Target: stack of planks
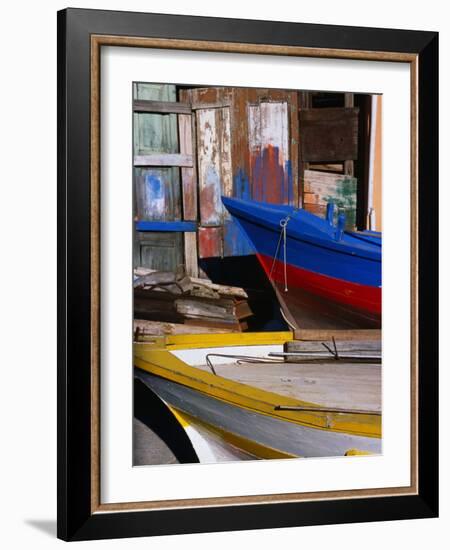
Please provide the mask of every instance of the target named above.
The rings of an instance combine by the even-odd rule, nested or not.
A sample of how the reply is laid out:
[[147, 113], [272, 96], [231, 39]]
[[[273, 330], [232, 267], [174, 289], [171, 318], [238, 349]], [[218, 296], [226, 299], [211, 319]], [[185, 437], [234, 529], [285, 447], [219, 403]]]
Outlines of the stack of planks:
[[207, 279], [200, 279], [187, 276], [183, 268], [175, 272], [157, 271], [141, 267], [134, 270], [134, 329], [139, 335], [148, 334], [154, 335], [187, 333], [192, 332], [203, 333], [216, 332], [240, 332], [248, 328], [245, 319], [251, 316], [252, 312], [247, 301], [248, 296], [244, 289], [230, 286], [218, 285]]

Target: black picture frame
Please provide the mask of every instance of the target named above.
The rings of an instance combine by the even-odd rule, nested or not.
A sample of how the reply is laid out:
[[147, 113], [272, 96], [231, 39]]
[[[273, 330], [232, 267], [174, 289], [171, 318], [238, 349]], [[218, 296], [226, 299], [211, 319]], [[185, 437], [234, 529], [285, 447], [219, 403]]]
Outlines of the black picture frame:
[[[58, 537], [67, 540], [77, 540], [236, 530], [437, 517], [438, 511], [438, 152], [438, 33], [417, 31], [197, 17], [79, 9], [58, 11]], [[91, 132], [91, 35], [107, 35], [121, 37], [143, 37], [250, 44], [293, 46], [359, 52], [394, 52], [417, 56], [418, 196], [418, 418], [418, 490], [416, 495], [240, 505], [190, 507], [163, 509], [95, 513], [92, 509], [92, 486], [95, 481], [92, 467], [91, 440], [91, 362], [92, 354], [91, 321]]]

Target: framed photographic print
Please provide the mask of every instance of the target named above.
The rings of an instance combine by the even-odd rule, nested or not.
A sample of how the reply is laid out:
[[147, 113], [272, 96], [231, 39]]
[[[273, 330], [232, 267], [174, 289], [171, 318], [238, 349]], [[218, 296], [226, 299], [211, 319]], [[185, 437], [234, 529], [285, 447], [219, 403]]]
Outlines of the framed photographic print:
[[437, 123], [438, 33], [75, 9], [58, 12], [58, 200], [59, 214], [58, 537], [75, 540], [430, 517], [437, 516]]

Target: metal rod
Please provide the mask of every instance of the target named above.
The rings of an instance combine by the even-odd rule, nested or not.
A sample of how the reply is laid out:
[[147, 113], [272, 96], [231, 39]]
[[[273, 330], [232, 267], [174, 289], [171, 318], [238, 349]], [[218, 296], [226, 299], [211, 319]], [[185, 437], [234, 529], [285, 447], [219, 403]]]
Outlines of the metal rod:
[[230, 354], [217, 354], [213, 353], [211, 354], [207, 354], [205, 358], [207, 364], [210, 368], [214, 375], [217, 375], [213, 365], [209, 357], [220, 357], [227, 358], [236, 359], [236, 363], [240, 364], [245, 362], [252, 363], [267, 363], [272, 364], [276, 363], [279, 364], [283, 364], [283, 361], [279, 361], [265, 357], [260, 357], [240, 355]]
[[[295, 352], [270, 352], [268, 356], [275, 357], [301, 357], [324, 358], [336, 360], [335, 356], [328, 353], [316, 352], [300, 351]], [[353, 354], [347, 355], [340, 353], [337, 358], [340, 360], [345, 360], [356, 359], [360, 360], [381, 361], [381, 355], [361, 355]]]
[[274, 407], [274, 410], [290, 411], [307, 412], [315, 412], [336, 413], [359, 414], [372, 415], [381, 416], [381, 411], [375, 411], [359, 409], [353, 409], [331, 408], [325, 408], [302, 406], [288, 406], [278, 405]]

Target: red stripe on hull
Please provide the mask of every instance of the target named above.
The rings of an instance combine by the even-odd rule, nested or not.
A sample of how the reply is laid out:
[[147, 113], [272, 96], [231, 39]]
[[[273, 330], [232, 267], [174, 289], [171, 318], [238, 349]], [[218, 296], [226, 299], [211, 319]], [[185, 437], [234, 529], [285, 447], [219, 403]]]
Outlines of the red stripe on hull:
[[[286, 265], [287, 283], [289, 288], [294, 287], [301, 289], [316, 295], [350, 307], [376, 315], [381, 315], [381, 299], [382, 293], [381, 288], [358, 284], [312, 272], [289, 264]], [[284, 263], [276, 259], [272, 274], [272, 280], [284, 285]], [[269, 278], [273, 263], [273, 258], [265, 255], [257, 254], [259, 260]]]

